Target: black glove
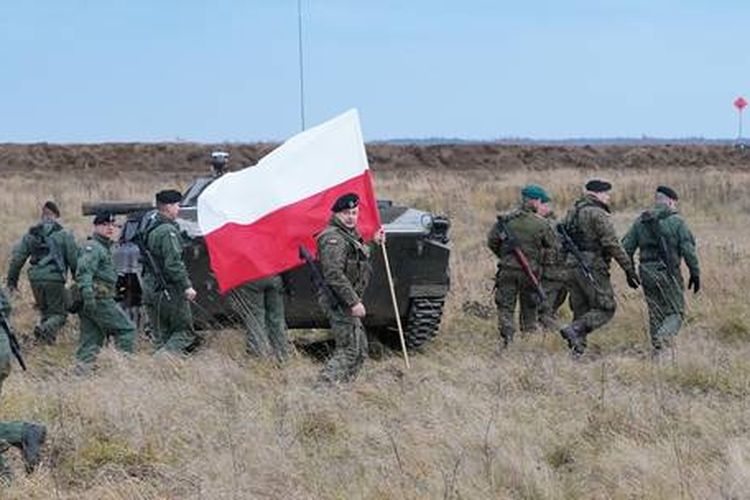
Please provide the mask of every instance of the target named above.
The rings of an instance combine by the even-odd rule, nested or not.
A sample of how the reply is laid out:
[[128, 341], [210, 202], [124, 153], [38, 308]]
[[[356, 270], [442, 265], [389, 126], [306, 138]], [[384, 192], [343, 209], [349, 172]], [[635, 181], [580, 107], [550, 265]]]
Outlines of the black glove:
[[688, 289], [692, 289], [695, 295], [696, 294], [697, 294], [700, 289], [700, 277], [696, 275], [690, 275], [688, 283]]
[[628, 270], [626, 273], [626, 277], [627, 283], [630, 288], [635, 289], [639, 288], [640, 284], [640, 280], [637, 274], [634, 270]]

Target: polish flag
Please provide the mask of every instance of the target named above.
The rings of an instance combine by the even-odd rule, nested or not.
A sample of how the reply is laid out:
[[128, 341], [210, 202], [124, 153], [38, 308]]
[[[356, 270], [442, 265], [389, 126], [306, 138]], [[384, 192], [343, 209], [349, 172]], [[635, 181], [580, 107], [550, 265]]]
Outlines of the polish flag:
[[262, 159], [254, 166], [225, 174], [207, 187], [198, 199], [198, 222], [207, 244], [211, 265], [222, 293], [249, 281], [273, 275], [300, 265], [299, 246], [303, 245], [315, 254], [315, 237], [327, 224], [332, 214], [331, 207], [339, 196], [353, 191], [360, 197], [358, 230], [369, 241], [381, 224], [366, 155], [357, 110], [350, 110], [336, 118], [294, 136]]

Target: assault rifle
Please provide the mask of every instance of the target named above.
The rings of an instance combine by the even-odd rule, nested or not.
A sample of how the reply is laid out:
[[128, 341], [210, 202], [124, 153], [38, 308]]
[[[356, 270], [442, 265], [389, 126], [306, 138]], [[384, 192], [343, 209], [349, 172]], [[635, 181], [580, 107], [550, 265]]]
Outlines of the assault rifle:
[[0, 326], [5, 332], [8, 338], [11, 351], [21, 367], [25, 372], [27, 369], [25, 362], [23, 358], [18, 340], [10, 326], [4, 313], [0, 313]]
[[299, 257], [304, 260], [310, 270], [313, 283], [316, 289], [323, 293], [330, 304], [334, 307], [340, 307], [341, 302], [331, 288], [326, 282], [322, 273], [317, 263], [305, 246], [301, 245], [299, 247]]
[[542, 304], [547, 301], [547, 297], [546, 293], [542, 287], [538, 278], [532, 270], [527, 258], [520, 246], [520, 243], [502, 218], [499, 217], [497, 222], [500, 235], [502, 241], [512, 253], [515, 259], [521, 267], [524, 273], [534, 287], [537, 294]]
[[652, 235], [657, 241], [657, 249], [660, 258], [665, 265], [670, 276], [676, 279], [678, 266], [674, 261], [673, 257], [663, 233], [662, 232], [659, 223], [659, 219], [650, 212], [646, 211], [641, 216], [641, 220], [645, 227], [650, 231]]
[[586, 262], [580, 250], [570, 236], [563, 225], [564, 224], [557, 224], [556, 229], [561, 238], [562, 245], [564, 250], [574, 256], [580, 270], [584, 276], [592, 285], [597, 286], [591, 269]]
[[149, 226], [155, 213], [155, 211], [145, 215], [139, 224], [139, 228], [137, 234], [133, 239], [140, 251], [142, 258], [142, 263], [156, 279], [158, 287], [162, 290], [167, 300], [172, 300], [167, 287], [167, 283], [161, 268], [158, 264], [155, 258], [147, 246], [147, 239], [150, 233]]

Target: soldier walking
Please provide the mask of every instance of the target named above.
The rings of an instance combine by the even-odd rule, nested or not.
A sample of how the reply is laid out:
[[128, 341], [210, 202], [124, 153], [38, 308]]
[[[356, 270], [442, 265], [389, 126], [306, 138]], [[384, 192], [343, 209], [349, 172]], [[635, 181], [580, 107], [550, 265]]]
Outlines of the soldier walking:
[[[576, 252], [568, 251], [567, 263], [571, 270], [568, 285], [570, 296], [570, 305], [574, 315], [573, 322], [561, 328], [560, 333], [567, 342], [572, 353], [576, 357], [582, 355], [587, 345], [586, 338], [588, 334], [610, 321], [615, 314], [616, 303], [609, 272], [611, 259], [615, 259], [626, 275], [628, 285], [632, 288], [638, 288], [640, 283], [632, 262], [620, 243], [611, 220], [609, 204], [612, 185], [606, 181], [595, 179], [586, 183], [584, 195], [578, 199], [562, 221], [562, 226], [575, 247]], [[581, 257], [582, 263], [577, 260], [576, 253]]]
[[538, 308], [543, 299], [533, 281], [541, 279], [541, 269], [545, 254], [551, 251], [557, 243], [555, 235], [550, 226], [544, 218], [549, 210], [550, 197], [542, 187], [532, 184], [524, 187], [521, 191], [521, 202], [519, 207], [508, 213], [498, 216], [497, 221], [488, 233], [487, 246], [499, 258], [495, 287], [495, 300], [498, 311], [498, 320], [499, 334], [505, 348], [513, 341], [515, 330], [514, 314], [517, 302], [520, 302], [520, 331], [525, 332], [536, 330], [538, 322]]
[[[539, 306], [539, 319], [543, 327], [550, 330], [558, 330], [558, 312], [568, 297], [567, 282], [569, 278], [569, 272], [565, 262], [565, 254], [556, 233], [556, 244], [549, 252], [545, 252], [542, 264], [542, 286], [547, 295], [547, 300]], [[544, 216], [554, 233], [557, 223], [555, 214], [551, 211]]]
[[[372, 273], [371, 258], [372, 248], [364, 242], [357, 229], [357, 223], [359, 212], [359, 197], [352, 192], [338, 198], [332, 207], [333, 214], [328, 225], [317, 238], [317, 250], [323, 276], [337, 303], [332, 303], [325, 293], [319, 291], [318, 299], [329, 320], [336, 344], [334, 352], [320, 374], [321, 381], [329, 383], [349, 381], [355, 378], [368, 353], [368, 343], [362, 320], [366, 315], [366, 310], [362, 300], [362, 296], [369, 282]], [[381, 244], [384, 240], [384, 233], [381, 227], [374, 237], [374, 243]]]
[[677, 210], [678, 196], [674, 189], [667, 186], [660, 186], [656, 189], [653, 207], [643, 212], [634, 222], [622, 241], [626, 253], [632, 258], [636, 250], [639, 250], [639, 270], [649, 314], [649, 329], [654, 356], [658, 356], [677, 334], [682, 324], [685, 312], [684, 283], [680, 265], [683, 258], [689, 270], [688, 288], [697, 293], [700, 289], [700, 270], [696, 250], [695, 240], [686, 222]]
[[111, 248], [116, 227], [114, 213], [103, 211], [96, 214], [93, 220], [94, 229], [93, 234], [81, 246], [77, 265], [76, 280], [83, 303], [80, 313], [80, 335], [76, 358], [77, 362], [76, 374], [85, 375], [90, 371], [98, 353], [110, 335], [114, 336], [117, 349], [128, 354], [133, 353], [136, 334], [136, 328], [130, 319], [115, 301], [117, 276], [117, 271], [112, 257]]
[[74, 276], [76, 270], [77, 250], [75, 240], [71, 232], [65, 230], [59, 222], [60, 212], [56, 204], [50, 200], [42, 205], [40, 222], [30, 228], [13, 250], [8, 270], [6, 283], [11, 292], [17, 291], [20, 272], [28, 259], [30, 263], [28, 277], [40, 317], [39, 322], [34, 329], [35, 340], [48, 344], [54, 344], [59, 330], [66, 324], [67, 314], [65, 307], [65, 285], [69, 269]]
[[195, 334], [190, 303], [198, 295], [191, 283], [186, 267], [182, 259], [183, 247], [178, 225], [175, 221], [179, 213], [182, 196], [180, 192], [175, 190], [163, 190], [156, 194], [157, 211], [150, 214], [144, 222], [139, 237], [143, 243], [143, 250], [148, 253], [143, 270], [144, 292], [144, 302], [147, 306], [155, 344], [158, 351], [185, 354], [192, 352], [200, 343], [200, 338]]
[[[41, 448], [46, 438], [46, 427], [40, 424], [18, 421], [0, 421], [0, 481], [8, 485], [13, 481], [13, 473], [3, 454], [11, 445], [20, 449], [27, 474], [33, 472], [40, 460]], [[11, 359], [12, 355], [8, 335], [0, 330], [0, 393], [4, 381], [9, 376], [11, 369]], [[4, 293], [0, 288], [0, 314], [4, 315], [6, 319], [10, 317], [11, 305]]]

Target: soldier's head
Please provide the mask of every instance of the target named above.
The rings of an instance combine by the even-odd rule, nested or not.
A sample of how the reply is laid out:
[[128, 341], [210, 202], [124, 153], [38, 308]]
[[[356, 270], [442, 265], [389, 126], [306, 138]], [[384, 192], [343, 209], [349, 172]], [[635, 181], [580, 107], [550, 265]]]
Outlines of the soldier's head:
[[662, 185], [657, 187], [655, 194], [655, 203], [666, 206], [672, 209], [677, 208], [678, 196], [675, 190], [667, 186]]
[[157, 193], [155, 198], [157, 209], [163, 216], [171, 220], [176, 219], [179, 213], [182, 196], [180, 192], [176, 190], [169, 189], [167, 190], [163, 190]]
[[551, 199], [545, 190], [541, 186], [533, 184], [529, 184], [522, 189], [521, 192], [522, 202], [526, 205], [532, 208], [535, 212], [544, 217], [549, 213], [550, 209], [549, 204]]
[[60, 212], [58, 207], [53, 201], [49, 200], [43, 204], [41, 211], [41, 219], [44, 221], [50, 221], [58, 219], [60, 216]]
[[211, 163], [214, 176], [218, 177], [222, 175], [226, 172], [227, 165], [229, 157], [229, 153], [222, 151], [215, 151], [211, 153]]
[[98, 211], [94, 217], [93, 221], [94, 229], [94, 233], [109, 239], [114, 239], [115, 232], [117, 227], [115, 215], [109, 211]]
[[604, 180], [598, 179], [592, 179], [585, 184], [585, 193], [594, 197], [605, 204], [609, 204], [611, 196], [612, 184]]
[[351, 229], [356, 227], [359, 213], [359, 198], [357, 194], [353, 193], [348, 193], [341, 196], [336, 200], [331, 209], [334, 215], [339, 222], [346, 227]]

